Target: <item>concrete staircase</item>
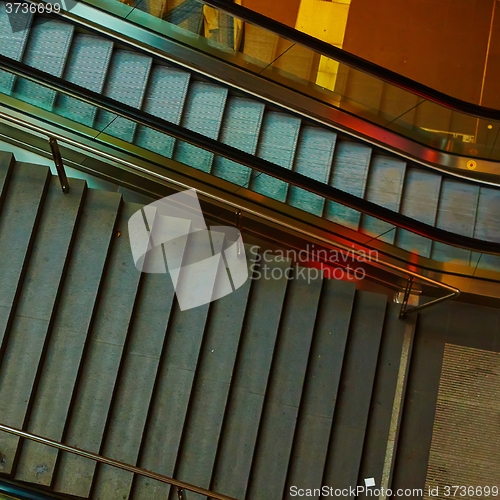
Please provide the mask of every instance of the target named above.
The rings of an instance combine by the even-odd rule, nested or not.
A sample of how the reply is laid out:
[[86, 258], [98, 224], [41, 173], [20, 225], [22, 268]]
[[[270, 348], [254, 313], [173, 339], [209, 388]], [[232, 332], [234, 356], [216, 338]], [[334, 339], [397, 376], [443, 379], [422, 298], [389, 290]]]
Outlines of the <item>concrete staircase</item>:
[[[11, 153], [0, 153], [0, 423], [39, 435], [241, 499], [289, 499], [291, 488], [348, 487], [363, 483], [363, 477], [373, 477], [380, 487], [406, 321], [397, 320], [397, 309], [384, 295], [357, 290], [353, 282], [322, 279], [307, 280], [294, 269], [287, 280], [284, 272], [291, 264], [277, 260], [271, 264], [280, 269], [279, 279], [254, 279], [220, 300], [184, 312], [179, 309], [168, 274], [142, 274], [134, 267], [128, 239], [128, 219], [140, 206], [124, 202], [117, 193], [88, 189], [84, 181], [71, 179], [71, 192], [65, 195], [47, 167], [16, 162]], [[65, 495], [104, 500], [145, 500], [174, 498], [175, 492], [167, 485], [35, 443], [0, 432], [0, 475]]]

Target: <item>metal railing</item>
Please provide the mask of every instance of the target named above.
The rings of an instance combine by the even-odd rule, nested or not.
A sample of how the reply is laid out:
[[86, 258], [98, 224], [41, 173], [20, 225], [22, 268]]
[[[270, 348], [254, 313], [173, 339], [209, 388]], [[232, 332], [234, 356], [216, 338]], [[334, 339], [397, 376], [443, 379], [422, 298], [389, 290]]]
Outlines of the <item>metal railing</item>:
[[[400, 318], [439, 303], [460, 296], [460, 290], [456, 288], [387, 262], [373, 259], [364, 252], [360, 252], [335, 241], [323, 237], [258, 211], [228, 200], [171, 178], [166, 175], [153, 171], [129, 161], [53, 132], [0, 111], [0, 118], [19, 125], [34, 132], [45, 135], [49, 140], [61, 142], [120, 164], [136, 171], [166, 182], [182, 189], [195, 189], [199, 195], [232, 208], [238, 219], [238, 224], [241, 224], [241, 217], [245, 214], [251, 215], [288, 229], [326, 245], [334, 247], [349, 255], [358, 257], [375, 265], [389, 270], [394, 274], [398, 274], [402, 277], [406, 277], [407, 281], [405, 297], [400, 309]], [[417, 306], [408, 307], [408, 299], [415, 281], [420, 281], [452, 293]]]
[[248, 153], [142, 111], [44, 72], [4, 56], [0, 54], [0, 67], [11, 73], [109, 112], [216, 154], [310, 192], [401, 228], [441, 243], [483, 253], [500, 254], [500, 243], [481, 240], [472, 237], [461, 235], [429, 225], [346, 192]]
[[149, 471], [127, 464], [86, 451], [46, 438], [29, 433], [6, 425], [0, 424], [0, 430], [19, 437], [29, 439], [36, 442], [92, 460], [152, 479], [169, 484], [176, 488], [177, 493], [179, 500], [188, 500], [185, 491], [189, 491], [206, 496], [213, 499], [220, 500], [235, 500], [234, 498], [195, 486], [189, 483], [181, 481]]

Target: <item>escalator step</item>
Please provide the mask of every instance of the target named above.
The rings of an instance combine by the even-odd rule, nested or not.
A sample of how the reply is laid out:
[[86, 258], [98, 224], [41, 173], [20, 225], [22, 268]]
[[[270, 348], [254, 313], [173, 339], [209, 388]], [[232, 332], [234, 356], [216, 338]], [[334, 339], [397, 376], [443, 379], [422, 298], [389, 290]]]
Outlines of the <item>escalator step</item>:
[[[436, 226], [449, 231], [466, 236], [473, 236], [479, 195], [479, 186], [462, 182], [451, 178], [445, 178], [442, 182], [441, 194], [439, 202], [437, 221]], [[433, 246], [432, 258], [441, 261], [450, 261], [460, 264], [469, 266], [471, 255], [470, 251], [435, 242]]]
[[[249, 99], [237, 97], [230, 97], [227, 102], [226, 111], [221, 130], [221, 142], [253, 155], [256, 151], [265, 106], [261, 103]], [[250, 179], [251, 169], [219, 156], [217, 156], [214, 161], [212, 173], [217, 176], [238, 185], [247, 187]]]
[[[380, 155], [378, 155], [373, 158], [370, 169], [365, 197], [367, 200], [391, 210], [397, 212], [399, 211], [405, 178], [406, 164], [400, 160]], [[396, 231], [394, 226], [369, 216], [363, 216], [361, 226], [362, 230], [370, 235], [390, 244], [394, 244]]]
[[[110, 61], [113, 46], [112, 42], [95, 36], [78, 33], [74, 38], [64, 75], [66, 80], [97, 93], [102, 92]], [[56, 112], [74, 121], [92, 127], [98, 108], [60, 93], [56, 102]]]
[[[109, 72], [106, 81], [104, 89], [104, 95], [117, 101], [128, 105], [135, 108], [140, 108], [144, 97], [152, 63], [152, 58], [132, 52], [122, 50], [118, 50], [112, 55]], [[100, 110], [97, 115], [96, 124], [96, 128], [105, 133], [132, 143], [137, 123]]]
[[[201, 82], [193, 82], [190, 86], [181, 124], [183, 127], [196, 132], [213, 139], [217, 139], [219, 134], [226, 101], [228, 93], [227, 89], [220, 86], [209, 83]], [[180, 162], [205, 172], [210, 172], [214, 154], [183, 142], [178, 142], [173, 158]]]
[[[20, 15], [12, 16], [7, 16], [6, 2], [0, 2], [0, 54], [20, 62], [25, 49], [31, 24], [33, 19], [33, 15], [29, 13]], [[9, 94], [12, 92], [16, 76], [11, 73], [4, 71], [0, 71], [0, 93]]]
[[[166, 66], [158, 65], [153, 67], [148, 85], [148, 90], [144, 99], [143, 108], [146, 112], [172, 123], [176, 124], [180, 123], [188, 89], [190, 78], [190, 73]], [[149, 150], [162, 155], [168, 158], [172, 157], [175, 139], [167, 135], [139, 124], [135, 141], [136, 144]]]
[[[62, 76], [68, 55], [74, 30], [72, 25], [56, 20], [48, 20], [44, 18], [37, 18], [31, 29], [26, 49], [22, 61], [28, 65], [58, 77]], [[54, 104], [56, 92], [30, 81], [18, 78], [14, 91], [16, 96], [20, 99], [43, 109], [51, 110]]]
[[[258, 147], [258, 156], [282, 167], [291, 170], [293, 166], [294, 159], [301, 123], [300, 119], [283, 113], [273, 112], [269, 112], [264, 117], [262, 130]], [[262, 173], [258, 172], [253, 172], [249, 188], [258, 193], [283, 202], [286, 200], [288, 186], [285, 182]]]
[[[299, 173], [326, 184], [329, 180], [336, 140], [336, 134], [329, 131], [314, 127], [304, 127], [299, 138], [294, 170]], [[294, 186], [290, 186], [287, 202], [291, 205], [318, 216], [322, 216], [325, 201], [323, 197]]]
[[[358, 197], [364, 197], [369, 165], [371, 159], [372, 151], [370, 147], [360, 144], [348, 141], [338, 141], [336, 147], [330, 185], [334, 187]], [[331, 201], [327, 201], [325, 211], [325, 218], [334, 222], [351, 228], [357, 230], [360, 222], [360, 213], [347, 207]]]
[[[407, 216], [433, 226], [435, 225], [438, 204], [442, 177], [432, 172], [410, 167], [407, 172], [404, 190], [404, 194], [401, 205], [401, 213]], [[406, 230], [398, 229], [397, 246], [411, 252], [415, 252], [419, 255], [429, 258], [431, 251], [431, 240]]]

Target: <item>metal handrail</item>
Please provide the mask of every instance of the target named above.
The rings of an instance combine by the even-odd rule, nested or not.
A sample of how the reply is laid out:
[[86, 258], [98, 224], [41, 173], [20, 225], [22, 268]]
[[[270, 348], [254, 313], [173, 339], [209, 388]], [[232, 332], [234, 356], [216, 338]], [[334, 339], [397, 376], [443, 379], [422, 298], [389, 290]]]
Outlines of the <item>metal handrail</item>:
[[189, 143], [252, 169], [256, 170], [313, 193], [406, 230], [442, 243], [482, 253], [500, 254], [500, 243], [480, 240], [476, 238], [457, 234], [422, 222], [373, 203], [299, 173], [286, 169], [268, 161], [190, 130], [104, 96], [10, 58], [0, 55], [0, 68], [41, 85], [112, 113]]
[[231, 207], [239, 218], [245, 213], [284, 227], [312, 239], [327, 245], [332, 246], [346, 252], [401, 274], [409, 280], [413, 278], [412, 282], [416, 279], [450, 292], [449, 294], [421, 305], [408, 308], [407, 302], [403, 302], [400, 314], [401, 318], [407, 314], [418, 311], [443, 301], [458, 297], [461, 293], [459, 289], [387, 262], [372, 259], [371, 256], [353, 249], [342, 244], [320, 236], [255, 210], [230, 201], [171, 178], [165, 175], [140, 166], [119, 157], [45, 129], [0, 111], [0, 118], [22, 126], [28, 129], [54, 139], [123, 165], [131, 169], [151, 176], [184, 189], [196, 189], [197, 194]]
[[178, 491], [186, 490], [218, 500], [236, 500], [232, 497], [230, 497], [202, 488], [200, 488], [189, 483], [181, 481], [127, 464], [83, 450], [46, 438], [36, 435], [2, 424], [0, 424], [0, 430], [24, 438], [71, 453], [108, 465], [137, 474], [169, 484], [177, 488]]
[[410, 92], [435, 103], [453, 110], [480, 118], [500, 121], [500, 110], [476, 104], [453, 97], [386, 68], [355, 55], [286, 25], [240, 5], [226, 0], [200, 0], [204, 3], [225, 12], [243, 21], [262, 28], [290, 41], [301, 45], [313, 51], [380, 79], [384, 80], [402, 89]]

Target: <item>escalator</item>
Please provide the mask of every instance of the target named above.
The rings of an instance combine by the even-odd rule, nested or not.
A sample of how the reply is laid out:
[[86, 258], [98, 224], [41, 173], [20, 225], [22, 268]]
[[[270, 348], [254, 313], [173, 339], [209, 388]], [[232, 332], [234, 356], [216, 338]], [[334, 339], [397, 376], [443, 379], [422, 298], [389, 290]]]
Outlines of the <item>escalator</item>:
[[[105, 96], [273, 163], [284, 169], [298, 173], [424, 223], [467, 237], [500, 243], [500, 190], [496, 185], [427, 169], [407, 159], [392, 155], [363, 141], [356, 141], [335, 129], [334, 125], [323, 126], [264, 100], [179, 67], [172, 63], [81, 27], [75, 21], [52, 15], [27, 14], [17, 20], [27, 27], [13, 32], [4, 2], [0, 6], [0, 54]], [[438, 261], [453, 261], [467, 266], [475, 264], [475, 255], [469, 251], [437, 243], [346, 207], [294, 186], [153, 130], [8, 73], [4, 72], [0, 83], [2, 94], [161, 155], [230, 182], [236, 191], [243, 188], [325, 219], [361, 232], [407, 251]], [[498, 257], [486, 255], [480, 263], [485, 269], [500, 270]]]

